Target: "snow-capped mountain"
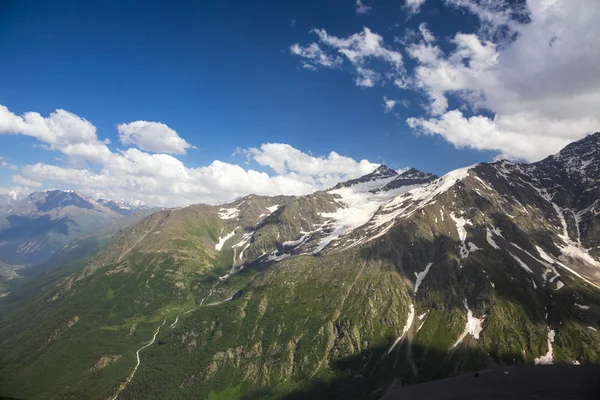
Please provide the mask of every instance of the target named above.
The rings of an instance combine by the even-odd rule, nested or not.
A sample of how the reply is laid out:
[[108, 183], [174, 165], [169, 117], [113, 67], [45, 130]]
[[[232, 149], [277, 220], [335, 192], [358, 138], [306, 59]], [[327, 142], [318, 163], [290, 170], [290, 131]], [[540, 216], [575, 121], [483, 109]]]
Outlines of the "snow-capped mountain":
[[[16, 397], [20, 382], [33, 382], [59, 360], [73, 355], [72, 346], [93, 341], [96, 345], [78, 347], [77, 363], [68, 363], [52, 387], [38, 393], [109, 398], [117, 393], [124, 398], [202, 398], [234, 390], [237, 397], [283, 397], [293, 388], [317, 388], [306, 398], [378, 398], [393, 384], [405, 385], [483, 369], [524, 364], [600, 364], [600, 132], [571, 145], [554, 156], [533, 164], [517, 164], [506, 161], [476, 164], [438, 177], [411, 169], [400, 174], [383, 166], [367, 175], [306, 196], [248, 196], [219, 206], [199, 205], [158, 211], [121, 232], [86, 266], [54, 284], [30, 307], [31, 315], [23, 315], [7, 329], [0, 328], [0, 341], [11, 350], [11, 358], [0, 359], [0, 376], [9, 376], [6, 385]], [[14, 336], [33, 324], [45, 326], [38, 336]], [[42, 357], [26, 357], [37, 343], [43, 343]], [[90, 388], [89, 382], [103, 375], [108, 383]]]
[[144, 203], [140, 201], [130, 202], [123, 202], [106, 199], [97, 199], [97, 202], [105, 207], [122, 215], [131, 215], [137, 212], [150, 210], [154, 207], [149, 207]]
[[15, 191], [11, 191], [9, 192], [0, 194], [0, 207], [10, 205], [11, 205], [27, 196], [26, 195], [22, 193]]
[[73, 191], [53, 190], [47, 190], [24, 195], [16, 192], [5, 194], [0, 197], [0, 259], [12, 265], [23, 265], [28, 266], [40, 264], [66, 244], [79, 236], [124, 217], [140, 212], [148, 212], [149, 208], [142, 204], [119, 203], [105, 200], [97, 200]]

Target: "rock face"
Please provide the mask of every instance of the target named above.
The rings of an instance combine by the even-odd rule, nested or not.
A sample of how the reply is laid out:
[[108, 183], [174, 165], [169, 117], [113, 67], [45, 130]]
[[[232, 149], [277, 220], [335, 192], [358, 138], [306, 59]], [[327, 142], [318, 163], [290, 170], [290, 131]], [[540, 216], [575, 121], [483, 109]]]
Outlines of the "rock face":
[[[558, 154], [534, 164], [485, 163], [453, 171], [440, 178], [414, 170], [400, 174], [383, 166], [363, 177], [336, 185], [333, 189], [298, 197], [247, 196], [229, 204], [214, 206], [199, 205], [157, 212], [122, 232], [84, 268], [53, 283], [37, 297], [0, 317], [0, 379], [7, 395], [26, 398], [111, 398], [120, 387], [118, 399], [179, 398], [378, 398], [389, 387], [427, 381], [477, 370], [511, 365], [545, 363], [600, 364], [600, 277], [599, 200], [600, 133], [567, 146]], [[76, 312], [79, 322], [64, 330], [64, 323]], [[58, 330], [62, 333], [49, 343], [46, 339]], [[95, 367], [109, 353], [114, 358]]]

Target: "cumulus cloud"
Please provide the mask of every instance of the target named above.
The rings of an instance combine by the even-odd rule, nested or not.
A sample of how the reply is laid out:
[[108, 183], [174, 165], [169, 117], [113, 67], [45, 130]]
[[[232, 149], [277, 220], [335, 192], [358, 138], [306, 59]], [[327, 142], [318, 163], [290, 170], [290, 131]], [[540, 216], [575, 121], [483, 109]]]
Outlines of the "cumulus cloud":
[[[359, 161], [333, 152], [326, 156], [318, 157], [307, 154], [286, 144], [268, 143], [257, 148], [241, 149], [241, 153], [272, 173], [247, 168], [217, 160], [206, 166], [194, 168], [188, 167], [172, 155], [163, 153], [150, 153], [140, 148], [149, 148], [135, 137], [137, 147], [113, 152], [96, 138], [96, 128], [89, 122], [73, 114], [62, 111], [70, 121], [79, 123], [87, 129], [79, 135], [69, 135], [69, 144], [78, 146], [77, 157], [99, 163], [98, 168], [67, 166], [39, 163], [22, 167], [19, 174], [12, 177], [15, 184], [27, 187], [63, 187], [80, 191], [93, 196], [124, 200], [141, 200], [154, 205], [174, 206], [196, 203], [213, 203], [227, 201], [249, 194], [272, 195], [282, 194], [299, 195], [330, 187], [342, 180], [355, 178], [370, 172], [379, 165], [363, 160]], [[51, 125], [53, 134], [45, 136], [41, 134], [48, 132], [24, 117], [19, 117], [0, 105], [0, 132], [12, 134], [26, 134], [37, 138], [47, 144], [54, 143], [70, 128], [57, 123], [52, 124], [46, 120], [54, 120], [58, 111], [46, 119], [37, 114], [39, 121], [46, 121], [42, 126]], [[95, 146], [103, 147], [103, 156], [99, 157], [93, 152], [84, 150]], [[48, 150], [63, 150], [50, 144]], [[66, 143], [67, 139], [58, 140]]]
[[523, 21], [527, 19], [528, 15], [528, 5], [542, 5], [549, 4], [555, 0], [528, 0], [527, 4], [520, 2], [510, 2], [507, 0], [444, 0], [446, 5], [460, 9], [466, 10], [479, 18], [480, 22], [479, 34], [485, 38], [494, 38], [498, 39], [507, 34], [506, 28], [510, 31], [514, 31], [519, 29], [520, 25], [519, 21]]
[[423, 90], [430, 97], [430, 106], [429, 111], [434, 114], [441, 114], [447, 110], [448, 106], [447, 93], [469, 94], [474, 95], [480, 81], [487, 79], [486, 70], [492, 67], [497, 63], [498, 57], [495, 44], [489, 41], [482, 43], [475, 34], [467, 34], [459, 33], [451, 40], [456, 49], [448, 56], [444, 55], [441, 48], [426, 41], [417, 42], [409, 45], [406, 49], [408, 54], [420, 64], [414, 70], [414, 82], [415, 88]]
[[107, 160], [111, 153], [106, 144], [97, 138], [96, 129], [89, 121], [67, 111], [59, 109], [52, 113], [46, 118], [42, 117], [39, 113], [29, 112], [19, 116], [9, 111], [7, 107], [0, 105], [0, 134], [21, 134], [33, 137], [39, 140], [51, 150], [61, 151], [74, 160], [89, 160], [97, 163], [101, 163]]
[[136, 146], [140, 149], [153, 152], [159, 152], [173, 154], [185, 154], [187, 149], [194, 147], [178, 135], [176, 131], [172, 129], [165, 124], [157, 122], [139, 121], [129, 123], [121, 124], [117, 126], [120, 142], [125, 145], [130, 144]]
[[[498, 8], [498, 3], [476, 2], [469, 0], [447, 0], [455, 6], [463, 7], [477, 15], [488, 32], [504, 27], [515, 40], [497, 44], [473, 34], [457, 33], [451, 42], [456, 46], [451, 54], [444, 55], [438, 47], [422, 42], [409, 46], [408, 53], [419, 62], [415, 75], [416, 85], [427, 93], [432, 102], [430, 110], [437, 118], [411, 118], [408, 124], [425, 132], [438, 134], [457, 146], [499, 151], [499, 157], [520, 158], [535, 161], [557, 151], [570, 142], [600, 129], [600, 120], [597, 116], [597, 106], [600, 100], [600, 78], [596, 67], [600, 61], [600, 48], [596, 45], [600, 29], [596, 21], [600, 16], [600, 3], [593, 0], [585, 0], [576, 8], [567, 0], [527, 1], [528, 22], [518, 22], [514, 16], [522, 14], [522, 9]], [[463, 103], [473, 110], [486, 109], [495, 116], [491, 118], [482, 115], [466, 118], [456, 110], [447, 111], [449, 95], [457, 95]]]
[[366, 26], [363, 31], [343, 38], [328, 34], [325, 29], [314, 29], [310, 32], [318, 36], [320, 44], [328, 50], [323, 50], [319, 44], [314, 42], [305, 47], [295, 44], [291, 46], [291, 53], [305, 58], [310, 65], [330, 67], [339, 66], [346, 60], [352, 66], [357, 86], [362, 87], [371, 87], [382, 81], [384, 76], [375, 70], [379, 62], [392, 68], [385, 76], [400, 87], [406, 87], [405, 70], [401, 53], [386, 46], [382, 36], [373, 32]]
[[428, 119], [418, 118], [410, 118], [406, 121], [410, 127], [427, 134], [439, 134], [458, 148], [468, 147], [479, 150], [496, 150], [500, 151], [498, 158], [537, 160], [554, 153], [570, 142], [580, 138], [580, 132], [591, 132], [597, 128], [597, 120], [591, 119], [553, 119], [538, 114], [524, 113], [505, 115], [497, 115], [493, 118], [477, 115], [465, 117], [461, 111], [454, 110], [444, 113], [441, 117]]
[[398, 102], [397, 100], [389, 99], [386, 97], [384, 97], [383, 100], [383, 106], [386, 113], [389, 112], [393, 111]]
[[[497, 151], [497, 156], [534, 161], [556, 152], [570, 142], [600, 129], [597, 107], [600, 102], [600, 75], [597, 71], [600, 60], [600, 23], [600, 3], [596, 0], [580, 0], [575, 8], [570, 0], [528, 0], [522, 3], [503, 0], [444, 0], [444, 4], [473, 15], [480, 20], [479, 28], [473, 33], [458, 32], [448, 38], [438, 39], [423, 22], [417, 31], [413, 31], [397, 42], [403, 46], [399, 51], [386, 47], [381, 36], [367, 28], [346, 38], [331, 36], [324, 30], [315, 30], [324, 49], [336, 51], [353, 65], [357, 86], [373, 86], [387, 77], [401, 76], [397, 81], [399, 87], [422, 93], [427, 99], [423, 115], [409, 118], [407, 124], [420, 132], [441, 136], [458, 147]], [[401, 52], [413, 60], [416, 65], [406, 72]], [[408, 1], [404, 4], [408, 10], [418, 10], [424, 1]], [[377, 65], [367, 64], [371, 60], [383, 61]]]
[[431, 31], [430, 31], [425, 22], [424, 22], [419, 25], [419, 31], [423, 39], [424, 40], [428, 43], [435, 41], [435, 37]]
[[409, 16], [409, 17], [415, 14], [419, 13], [421, 7], [425, 2], [425, 0], [405, 0], [405, 6], [404, 6]]
[[15, 184], [30, 187], [41, 187], [44, 185], [43, 184], [37, 181], [30, 179], [25, 178], [20, 175], [13, 175], [12, 180]]
[[341, 58], [332, 56], [323, 51], [317, 43], [313, 43], [308, 46], [304, 47], [298, 44], [295, 44], [290, 47], [290, 53], [304, 58], [308, 61], [303, 62], [303, 68], [312, 70], [316, 70], [318, 66], [329, 68], [335, 67], [341, 64]]
[[279, 174], [284, 174], [292, 172], [302, 175], [320, 176], [324, 176], [332, 174], [337, 175], [351, 175], [355, 177], [369, 173], [378, 166], [365, 160], [358, 162], [348, 157], [342, 156], [333, 151], [326, 157], [315, 157], [300, 151], [287, 144], [275, 143], [267, 143], [258, 148], [252, 148], [243, 151], [261, 165], [269, 167]]

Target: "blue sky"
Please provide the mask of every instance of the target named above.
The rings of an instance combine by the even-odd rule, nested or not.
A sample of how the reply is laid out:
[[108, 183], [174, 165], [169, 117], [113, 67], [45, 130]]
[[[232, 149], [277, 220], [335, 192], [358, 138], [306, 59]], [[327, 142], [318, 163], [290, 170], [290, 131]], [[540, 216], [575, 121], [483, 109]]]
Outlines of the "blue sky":
[[[531, 160], [545, 155], [536, 150], [524, 151], [502, 144], [528, 134], [527, 127], [490, 133], [501, 138], [488, 144], [485, 139], [464, 137], [480, 128], [476, 121], [463, 120], [477, 115], [487, 124], [480, 130], [493, 129], [494, 118], [514, 116], [505, 99], [489, 99], [493, 81], [471, 83], [472, 77], [457, 85], [435, 87], [436, 84], [415, 76], [418, 65], [439, 69], [441, 61], [454, 60], [453, 68], [469, 64], [479, 56], [478, 49], [490, 49], [486, 42], [494, 43], [495, 60], [490, 51], [481, 51], [490, 66], [481, 75], [496, 67], [502, 51], [512, 45], [500, 32], [548, 28], [544, 14], [537, 19], [531, 5], [513, 2], [491, 9], [498, 16], [506, 15], [507, 8], [529, 7], [533, 23], [488, 21], [475, 0], [427, 0], [414, 13], [403, 0], [362, 2], [372, 9], [359, 15], [354, 1], [304, 1], [304, 2], [259, 1], [203, 1], [172, 4], [174, 2], [5, 1], [0, 5], [0, 52], [5, 56], [1, 64], [0, 104], [16, 116], [35, 111], [45, 118], [60, 108], [94, 124], [98, 140], [110, 139], [108, 146], [112, 153], [129, 147], [120, 142], [117, 125], [135, 121], [161, 122], [195, 148], [169, 156], [178, 159], [188, 169], [207, 167], [215, 160], [272, 175], [294, 172], [293, 167], [277, 173], [270, 164], [243, 149], [259, 148], [266, 143], [287, 144], [303, 153], [326, 158], [331, 151], [358, 161], [364, 159], [398, 168], [409, 166], [439, 174], [480, 161], [491, 161], [498, 155]], [[60, 150], [61, 144], [45, 142], [38, 137], [11, 131], [0, 135], [0, 155], [9, 167], [0, 169], [0, 187], [22, 186], [36, 174], [29, 166], [38, 164], [88, 171], [96, 175], [107, 169], [106, 163], [77, 158]], [[365, 27], [381, 37], [382, 47], [402, 55], [402, 69], [410, 83], [404, 90], [387, 79], [391, 65], [383, 59], [367, 55], [358, 65], [342, 55], [344, 50], [324, 42], [311, 29], [325, 29], [328, 35], [343, 39], [362, 32]], [[314, 60], [291, 53], [291, 45], [298, 44], [302, 49], [315, 42], [324, 53], [341, 58], [333, 69], [315, 64], [316, 72], [301, 67]], [[410, 55], [408, 48], [417, 44], [437, 47], [440, 53], [433, 65]], [[546, 153], [584, 134], [595, 126], [596, 121], [581, 127], [574, 135], [562, 130], [549, 140], [553, 145]], [[83, 181], [55, 180], [49, 174], [30, 189], [73, 186], [76, 189], [87, 188]], [[370, 87], [358, 87], [355, 68], [368, 66], [382, 78]], [[441, 91], [449, 105], [440, 112], [432, 113], [433, 94]], [[455, 38], [456, 33], [472, 35], [484, 45], [471, 48], [473, 42], [462, 45]], [[419, 36], [419, 26], [424, 26], [436, 39], [430, 43]], [[559, 123], [589, 117], [585, 115], [559, 115]], [[384, 97], [397, 101], [391, 113], [383, 108]], [[542, 118], [551, 112], [531, 105], [532, 113]], [[218, 197], [197, 195], [188, 201], [211, 201]], [[468, 55], [457, 61], [452, 52], [467, 51]], [[97, 185], [94, 193], [109, 193], [110, 190]], [[519, 92], [514, 81], [506, 91]], [[461, 116], [445, 114], [459, 109]], [[331, 171], [341, 179], [344, 171]], [[418, 118], [409, 126], [407, 118]], [[316, 179], [321, 185], [331, 180]], [[174, 194], [188, 189], [174, 189]], [[514, 127], [511, 119], [505, 126]]]

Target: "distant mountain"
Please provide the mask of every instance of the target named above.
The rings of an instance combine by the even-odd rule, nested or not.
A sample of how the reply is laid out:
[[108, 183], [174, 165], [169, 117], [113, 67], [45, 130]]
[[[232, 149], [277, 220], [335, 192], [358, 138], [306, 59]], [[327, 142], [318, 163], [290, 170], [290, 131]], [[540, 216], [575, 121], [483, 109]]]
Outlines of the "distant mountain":
[[52, 190], [43, 192], [35, 192], [26, 196], [19, 193], [0, 195], [0, 259], [12, 265], [34, 266], [42, 263], [62, 247], [76, 238], [86, 233], [99, 228], [111, 222], [140, 211], [146, 211], [150, 209], [143, 205], [137, 206], [104, 200], [97, 201], [91, 198], [72, 191]]
[[399, 175], [396, 171], [389, 168], [385, 165], [381, 165], [372, 172], [368, 174], [361, 177], [343, 182], [338, 183], [333, 189], [341, 189], [341, 188], [354, 186], [363, 183], [375, 182], [379, 183], [385, 180], [390, 180], [394, 179]]
[[516, 365], [563, 364], [600, 364], [600, 132], [573, 143], [554, 156], [533, 164], [517, 164], [504, 161], [477, 164], [438, 177], [415, 170], [399, 173], [383, 166], [364, 176], [306, 196], [249, 196], [218, 206], [198, 205], [156, 212], [115, 235], [113, 240], [81, 268], [74, 268], [40, 292], [36, 298], [0, 315], [0, 379], [5, 395], [26, 398], [169, 398], [374, 399], [385, 395], [388, 389], [474, 371]]
[[9, 206], [22, 199], [27, 196], [26, 195], [22, 193], [15, 191], [11, 191], [7, 193], [0, 194], [0, 207]]
[[122, 215], [127, 216], [134, 214], [141, 211], [148, 211], [153, 209], [153, 207], [146, 206], [143, 202], [134, 202], [136, 203], [128, 202], [120, 202], [111, 200], [103, 199], [97, 199], [98, 203], [109, 209]]

